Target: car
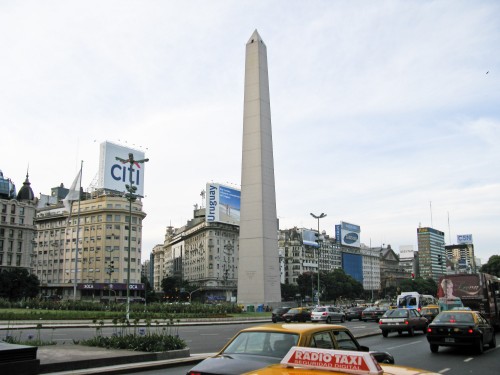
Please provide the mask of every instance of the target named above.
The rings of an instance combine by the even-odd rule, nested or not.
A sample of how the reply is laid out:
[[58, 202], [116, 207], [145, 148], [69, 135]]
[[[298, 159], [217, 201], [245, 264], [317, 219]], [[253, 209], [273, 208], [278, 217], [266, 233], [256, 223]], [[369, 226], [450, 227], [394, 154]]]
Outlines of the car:
[[389, 332], [397, 332], [400, 336], [403, 332], [407, 332], [410, 336], [414, 335], [415, 331], [421, 331], [425, 334], [427, 331], [428, 320], [415, 309], [401, 308], [397, 308], [386, 311], [387, 312], [379, 319], [379, 328], [381, 329], [383, 337], [388, 337]]
[[285, 322], [289, 323], [290, 322], [302, 322], [311, 321], [311, 308], [303, 307], [295, 307], [297, 308], [292, 308], [287, 312], [282, 315], [283, 318]]
[[311, 313], [311, 322], [324, 322], [328, 324], [333, 321], [337, 321], [344, 322], [346, 318], [345, 313], [336, 307], [330, 306], [319, 306], [314, 309]]
[[350, 307], [346, 312], [346, 319], [349, 321], [356, 319], [361, 320], [362, 318], [362, 311], [367, 307]]
[[369, 351], [369, 347], [361, 346], [353, 335], [345, 326], [335, 325], [302, 323], [298, 324], [280, 323], [276, 324], [270, 323], [251, 327], [242, 330], [227, 343], [215, 356], [207, 358], [192, 368], [186, 375], [207, 375], [224, 374], [228, 375], [239, 374], [257, 369], [280, 362], [293, 346], [355, 351], [360, 352], [368, 352], [375, 357], [379, 363], [395, 363], [392, 354], [380, 351]]
[[242, 375], [302, 375], [306, 374], [329, 375], [343, 375], [347, 374], [370, 375], [439, 375], [439, 373], [404, 366], [379, 364], [369, 353], [363, 352], [319, 349], [315, 348], [292, 347], [279, 364], [275, 364], [245, 373]]
[[492, 348], [496, 347], [496, 338], [494, 328], [490, 322], [480, 312], [469, 310], [450, 310], [444, 311], [437, 315], [427, 329], [427, 339], [432, 353], [437, 353], [440, 346], [449, 346], [451, 347], [464, 346], [474, 347], [479, 354], [483, 353], [485, 344]]
[[272, 310], [272, 322], [275, 323], [276, 323], [280, 321], [284, 321], [283, 315], [291, 309], [291, 307], [279, 307]]
[[437, 305], [427, 305], [420, 310], [421, 315], [428, 319], [429, 324], [439, 313], [439, 306]]
[[379, 307], [374, 307], [376, 306], [372, 307], [368, 307], [362, 311], [361, 319], [366, 322], [366, 321], [373, 320], [378, 322], [379, 320], [384, 314], [388, 309], [386, 309]]

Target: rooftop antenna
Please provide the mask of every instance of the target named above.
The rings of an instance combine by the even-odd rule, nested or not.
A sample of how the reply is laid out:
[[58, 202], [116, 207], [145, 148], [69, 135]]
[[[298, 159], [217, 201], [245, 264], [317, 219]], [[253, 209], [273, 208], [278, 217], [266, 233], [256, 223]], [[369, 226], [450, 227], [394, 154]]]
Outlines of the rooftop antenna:
[[430, 208], [431, 224], [431, 228], [433, 228], [433, 224], [432, 209], [432, 203], [430, 200]]
[[450, 222], [449, 211], [448, 214], [448, 223], [449, 239], [449, 244], [452, 244], [451, 239], [451, 235]]

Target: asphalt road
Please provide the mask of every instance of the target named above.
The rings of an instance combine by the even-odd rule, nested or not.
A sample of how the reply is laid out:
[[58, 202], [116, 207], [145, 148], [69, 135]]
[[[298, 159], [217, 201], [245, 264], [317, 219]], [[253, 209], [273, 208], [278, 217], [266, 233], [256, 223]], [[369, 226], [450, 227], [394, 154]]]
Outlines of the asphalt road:
[[[361, 344], [367, 346], [372, 350], [381, 350], [390, 352], [396, 358], [396, 364], [425, 369], [445, 374], [462, 375], [468, 374], [487, 375], [499, 373], [500, 363], [499, 347], [492, 349], [487, 349], [482, 355], [478, 355], [468, 349], [440, 348], [437, 354], [431, 353], [425, 335], [417, 332], [413, 338], [405, 335], [390, 334], [386, 339], [379, 335], [358, 339]], [[170, 328], [184, 340], [190, 348], [192, 354], [216, 352], [232, 337], [240, 330], [261, 323], [247, 323], [243, 324], [183, 326]], [[96, 334], [96, 330], [92, 328], [59, 328], [55, 329], [41, 329], [40, 332], [42, 340], [54, 340], [61, 344], [92, 337]], [[373, 332], [378, 332], [378, 325], [374, 322], [363, 322], [353, 321], [343, 323], [358, 337]], [[157, 374], [182, 375], [192, 366], [183, 366], [174, 368], [147, 371], [139, 373], [150, 375]], [[24, 339], [30, 335], [36, 335], [39, 331], [32, 329], [27, 330], [10, 331], [10, 334], [19, 335]], [[103, 335], [111, 335], [114, 328], [103, 328]], [[500, 344], [500, 333], [497, 333], [497, 340]], [[1, 336], [5, 335], [7, 331], [1, 331]], [[152, 330], [161, 328], [151, 327]]]
[[[487, 349], [482, 355], [472, 354], [467, 349], [445, 348], [441, 348], [437, 354], [431, 353], [425, 335], [421, 334], [416, 334], [413, 338], [406, 335], [400, 336], [390, 336], [384, 339], [381, 335], [359, 339], [359, 342], [363, 345], [380, 350], [387, 351], [394, 355], [397, 364], [412, 367], [420, 368], [439, 373], [449, 375], [464, 375], [468, 374], [477, 375], [491, 375], [499, 373], [500, 363], [500, 356], [499, 354], [500, 346], [494, 349]], [[192, 365], [172, 368], [147, 371], [136, 373], [134, 374], [151, 375], [158, 375], [162, 374], [175, 375], [185, 375]], [[497, 340], [500, 340], [500, 334], [497, 333]]]

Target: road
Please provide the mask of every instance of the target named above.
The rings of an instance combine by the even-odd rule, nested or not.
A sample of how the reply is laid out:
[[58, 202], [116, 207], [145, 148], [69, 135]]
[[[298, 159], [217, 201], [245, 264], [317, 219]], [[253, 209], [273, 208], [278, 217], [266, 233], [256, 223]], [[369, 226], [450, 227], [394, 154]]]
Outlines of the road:
[[[478, 375], [483, 375], [498, 374], [500, 363], [500, 356], [499, 354], [500, 346], [494, 349], [488, 349], [481, 355], [471, 354], [469, 349], [441, 348], [437, 354], [431, 353], [425, 335], [421, 334], [416, 334], [413, 338], [406, 335], [399, 336], [397, 335], [384, 338], [381, 335], [359, 339], [360, 343], [373, 349], [387, 351], [394, 355], [397, 364], [411, 367], [422, 368], [435, 372], [448, 375], [463, 375], [467, 374]], [[167, 374], [171, 375], [185, 375], [192, 366], [181, 366], [173, 368], [140, 372], [134, 374], [151, 375]], [[497, 332], [497, 340], [500, 340], [500, 334]]]
[[[360, 338], [359, 342], [373, 350], [381, 350], [389, 352], [396, 358], [396, 364], [420, 368], [446, 374], [456, 375], [469, 374], [486, 375], [498, 373], [500, 365], [499, 347], [492, 349], [487, 349], [484, 354], [478, 355], [467, 349], [441, 348], [437, 354], [431, 353], [425, 335], [417, 332], [414, 337], [403, 335], [391, 334], [388, 338], [384, 338], [380, 335], [370, 337]], [[246, 327], [256, 325], [256, 323], [241, 324], [185, 326], [172, 328], [188, 345], [192, 354], [217, 352], [224, 344], [240, 330]], [[41, 329], [40, 332], [42, 340], [52, 340], [62, 344], [64, 342], [69, 343], [73, 341], [93, 337], [97, 331], [92, 328], [59, 328], [55, 329]], [[353, 321], [343, 323], [358, 337], [370, 332], [378, 332], [378, 325], [374, 322], [363, 322]], [[184, 375], [191, 365], [167, 369], [169, 375]], [[14, 335], [20, 335], [24, 339], [29, 335], [37, 335], [37, 330], [10, 331]], [[166, 369], [140, 372], [147, 375], [166, 374]], [[111, 335], [114, 328], [103, 328], [103, 335]], [[500, 342], [500, 334], [497, 332], [497, 341]], [[151, 327], [152, 330], [161, 328]]]

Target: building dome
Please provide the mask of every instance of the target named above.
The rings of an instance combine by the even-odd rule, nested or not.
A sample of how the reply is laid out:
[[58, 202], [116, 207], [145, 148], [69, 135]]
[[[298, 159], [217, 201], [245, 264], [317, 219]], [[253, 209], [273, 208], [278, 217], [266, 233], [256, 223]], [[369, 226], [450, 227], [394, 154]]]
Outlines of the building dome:
[[27, 173], [26, 178], [26, 179], [23, 184], [23, 185], [19, 191], [19, 192], [16, 199], [19, 201], [25, 200], [30, 201], [35, 200], [35, 197], [32, 189], [30, 186], [29, 177]]

